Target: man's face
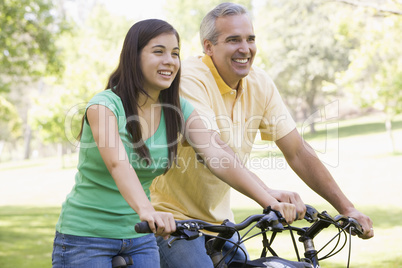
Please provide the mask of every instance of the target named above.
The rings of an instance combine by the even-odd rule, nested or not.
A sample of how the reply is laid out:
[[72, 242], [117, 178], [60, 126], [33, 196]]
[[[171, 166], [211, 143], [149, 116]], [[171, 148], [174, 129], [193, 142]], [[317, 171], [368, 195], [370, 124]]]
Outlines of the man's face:
[[244, 14], [242, 15], [238, 15], [221, 17], [216, 20], [216, 27], [219, 34], [217, 45], [213, 45], [210, 41], [204, 41], [204, 47], [206, 54], [210, 56], [223, 80], [233, 89], [237, 88], [239, 81], [249, 73], [255, 55], [257, 50], [255, 43], [255, 37], [252, 24], [248, 16]]

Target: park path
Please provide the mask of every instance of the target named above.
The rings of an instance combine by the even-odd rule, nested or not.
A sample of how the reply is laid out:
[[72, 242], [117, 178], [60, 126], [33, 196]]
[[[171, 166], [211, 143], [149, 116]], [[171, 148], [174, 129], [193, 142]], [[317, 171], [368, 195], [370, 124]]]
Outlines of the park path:
[[[400, 189], [402, 185], [400, 170], [402, 159], [402, 154], [392, 156], [387, 153], [385, 144], [377, 135], [357, 137], [342, 140], [338, 145], [336, 153], [330, 151], [330, 155], [335, 155], [338, 162], [328, 159], [337, 165], [327, 166], [345, 193], [354, 203], [364, 206], [376, 205], [380, 204], [400, 207]], [[60, 206], [71, 189], [74, 183], [76, 155], [72, 155], [70, 161], [69, 168], [61, 169], [61, 162], [58, 158], [47, 160], [25, 162], [21, 168], [17, 164], [0, 164], [0, 206], [13, 205], [54, 206]], [[284, 189], [298, 192], [306, 204], [321, 204], [325, 202], [305, 185], [294, 173], [289, 166], [283, 166], [279, 159], [272, 162], [261, 162], [259, 166], [250, 167], [266, 184], [275, 189]], [[232, 207], [259, 207], [255, 202], [235, 191], [232, 191]], [[402, 132], [399, 132], [400, 143], [402, 140]]]

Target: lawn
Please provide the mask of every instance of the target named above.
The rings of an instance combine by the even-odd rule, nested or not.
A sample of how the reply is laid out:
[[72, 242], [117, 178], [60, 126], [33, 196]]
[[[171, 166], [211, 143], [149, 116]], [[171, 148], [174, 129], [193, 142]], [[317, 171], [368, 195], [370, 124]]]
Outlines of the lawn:
[[[384, 127], [379, 118], [364, 118], [355, 120], [341, 121], [337, 130], [337, 139], [327, 138], [324, 126], [317, 125], [318, 135], [305, 137], [323, 160], [345, 193], [359, 209], [371, 217], [374, 221], [375, 237], [369, 240], [352, 239], [352, 267], [402, 267], [402, 245], [402, 208], [400, 194], [402, 183], [400, 175], [402, 155], [402, 120], [397, 120], [395, 124], [394, 138], [400, 153], [391, 153]], [[44, 268], [51, 267], [51, 255], [54, 230], [62, 202], [73, 185], [74, 164], [69, 168], [62, 168], [58, 159], [40, 159], [33, 161], [0, 163], [0, 268], [21, 267]], [[283, 162], [282, 155], [273, 148], [269, 151], [265, 149], [257, 148], [252, 154], [253, 158], [268, 157], [269, 161], [259, 168], [254, 166], [250, 167], [264, 182], [274, 188], [285, 189], [298, 192], [306, 203], [310, 204], [321, 210], [328, 210], [332, 216], [336, 214], [327, 203], [305, 186]], [[237, 222], [254, 213], [261, 213], [257, 204], [233, 190], [232, 195], [232, 205]], [[277, 252], [282, 256], [295, 259], [289, 237], [284, 234], [277, 237], [274, 245]], [[323, 267], [346, 267], [347, 249], [338, 255], [321, 263]], [[259, 256], [261, 239], [257, 238], [248, 242], [247, 247], [252, 257]], [[318, 237], [328, 237], [333, 231], [323, 231]], [[322, 242], [317, 239], [316, 247]]]

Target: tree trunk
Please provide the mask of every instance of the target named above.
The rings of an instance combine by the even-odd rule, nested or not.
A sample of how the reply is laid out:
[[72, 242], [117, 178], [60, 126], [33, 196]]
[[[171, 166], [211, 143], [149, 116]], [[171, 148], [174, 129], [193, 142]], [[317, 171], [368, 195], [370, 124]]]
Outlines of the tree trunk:
[[1, 156], [5, 145], [5, 141], [4, 140], [0, 140], [0, 159], [1, 161]]
[[32, 132], [30, 127], [27, 123], [24, 137], [24, 158], [25, 160], [30, 158], [31, 150], [30, 145], [32, 136]]
[[394, 153], [396, 152], [395, 143], [392, 130], [392, 122], [391, 117], [387, 116], [385, 124], [387, 134], [388, 134], [390, 140], [390, 145], [392, 153]]

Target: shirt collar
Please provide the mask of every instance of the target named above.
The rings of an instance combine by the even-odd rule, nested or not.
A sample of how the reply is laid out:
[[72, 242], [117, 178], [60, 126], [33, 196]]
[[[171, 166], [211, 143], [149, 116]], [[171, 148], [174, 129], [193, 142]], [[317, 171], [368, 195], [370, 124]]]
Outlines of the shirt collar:
[[[210, 56], [206, 55], [204, 55], [202, 59], [203, 63], [209, 68], [213, 76], [220, 91], [221, 95], [223, 95], [232, 91], [232, 88], [227, 85], [224, 81], [220, 75], [213, 62]], [[243, 80], [244, 79], [240, 80], [239, 89], [242, 89]]]

